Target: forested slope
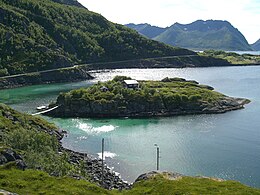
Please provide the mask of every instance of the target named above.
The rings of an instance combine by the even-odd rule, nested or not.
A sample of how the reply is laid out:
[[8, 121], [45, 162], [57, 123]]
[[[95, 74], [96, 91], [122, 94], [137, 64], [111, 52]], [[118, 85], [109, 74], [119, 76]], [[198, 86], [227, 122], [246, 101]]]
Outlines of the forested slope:
[[67, 1], [63, 1], [59, 0], [59, 3], [49, 0], [0, 0], [0, 76], [57, 68], [70, 66], [74, 64], [83, 63], [112, 61], [141, 58], [172, 55], [194, 54], [192, 52], [184, 49], [174, 48], [158, 42], [144, 38], [136, 32], [121, 25], [115, 24], [109, 21], [100, 15], [80, 6], [69, 6]]

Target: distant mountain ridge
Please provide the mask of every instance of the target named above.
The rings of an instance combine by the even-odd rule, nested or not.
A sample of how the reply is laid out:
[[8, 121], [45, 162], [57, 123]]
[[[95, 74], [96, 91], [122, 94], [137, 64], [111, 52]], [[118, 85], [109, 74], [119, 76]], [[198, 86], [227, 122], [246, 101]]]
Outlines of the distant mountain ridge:
[[[253, 50], [243, 35], [240, 31], [231, 25], [228, 21], [216, 20], [208, 20], [204, 21], [202, 20], [198, 20], [189, 24], [184, 24], [176, 23], [169, 27], [163, 28], [152, 26], [148, 24], [138, 24], [140, 25], [127, 24], [126, 26], [136, 30], [141, 34], [152, 39], [171, 45], [190, 49], [199, 50], [211, 49], [222, 50]], [[156, 36], [150, 36], [154, 34]]]
[[251, 45], [252, 48], [256, 51], [260, 51], [260, 38], [259, 40], [252, 44]]
[[126, 26], [133, 29], [137, 31], [141, 34], [147, 37], [152, 39], [153, 38], [164, 32], [167, 29], [165, 28], [154, 26], [151, 25], [146, 23], [142, 24], [138, 24], [136, 25], [132, 23], [128, 24]]

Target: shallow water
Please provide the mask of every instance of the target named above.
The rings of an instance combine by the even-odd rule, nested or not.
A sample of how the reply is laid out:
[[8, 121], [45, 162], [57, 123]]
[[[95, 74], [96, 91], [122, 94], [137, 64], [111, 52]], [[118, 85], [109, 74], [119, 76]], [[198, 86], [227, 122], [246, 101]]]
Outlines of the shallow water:
[[45, 85], [41, 85], [0, 91], [0, 101], [6, 103], [19, 110], [30, 113], [35, 112], [35, 107], [53, 101], [60, 92], [91, 85], [98, 80], [107, 80], [116, 75], [124, 75], [139, 79], [154, 79], [159, 80], [165, 77], [181, 77], [198, 81], [203, 84], [211, 85], [217, 90], [231, 96], [248, 98], [253, 101], [245, 109], [216, 115], [196, 115], [161, 118], [141, 119], [82, 119], [76, 118], [72, 119], [46, 118], [69, 132], [68, 136], [63, 139], [63, 145], [71, 149], [83, 152], [89, 152], [97, 157], [101, 150], [101, 139], [105, 137], [105, 150], [106, 162], [118, 172], [120, 172], [123, 179], [132, 182], [142, 173], [156, 169], [156, 153], [155, 142], [160, 148], [160, 170], [174, 171], [188, 175], [203, 175], [237, 180], [252, 186], [260, 187], [260, 122], [259, 118], [260, 108], [260, 66], [252, 66], [248, 67], [230, 67], [167, 69], [143, 69], [119, 70], [94, 73], [96, 80], [76, 83]]

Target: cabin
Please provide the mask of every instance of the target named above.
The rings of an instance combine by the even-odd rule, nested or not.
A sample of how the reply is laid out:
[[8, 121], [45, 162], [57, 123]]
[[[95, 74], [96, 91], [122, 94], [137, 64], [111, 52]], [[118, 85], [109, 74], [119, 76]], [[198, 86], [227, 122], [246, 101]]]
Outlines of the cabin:
[[124, 87], [130, 89], [138, 89], [139, 88], [139, 84], [138, 81], [134, 80], [124, 80], [123, 83]]
[[106, 87], [104, 86], [103, 86], [99, 89], [103, 92], [106, 92], [110, 90]]

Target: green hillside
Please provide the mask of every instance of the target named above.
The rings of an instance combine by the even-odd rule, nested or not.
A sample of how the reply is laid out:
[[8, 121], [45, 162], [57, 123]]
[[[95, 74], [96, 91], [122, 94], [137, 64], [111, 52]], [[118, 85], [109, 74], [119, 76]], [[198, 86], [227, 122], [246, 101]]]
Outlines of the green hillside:
[[192, 52], [184, 49], [174, 48], [145, 38], [136, 32], [121, 25], [115, 24], [110, 22], [100, 15], [79, 6], [69, 6], [65, 4], [75, 1], [63, 0], [53, 0], [60, 2], [58, 3], [49, 0], [0, 0], [0, 63], [0, 76], [64, 67], [70, 66], [74, 64], [83, 63], [112, 61], [152, 57], [174, 55], [193, 54]]

